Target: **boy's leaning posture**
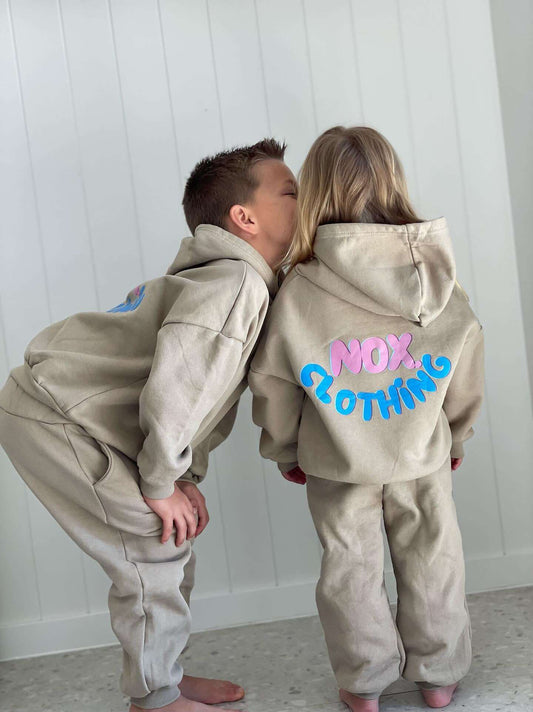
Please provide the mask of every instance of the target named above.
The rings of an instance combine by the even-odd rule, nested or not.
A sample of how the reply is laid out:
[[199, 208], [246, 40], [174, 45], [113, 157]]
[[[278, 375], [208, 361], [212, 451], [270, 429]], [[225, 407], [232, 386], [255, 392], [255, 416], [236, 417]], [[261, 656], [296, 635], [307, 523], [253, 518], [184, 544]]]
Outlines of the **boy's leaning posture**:
[[205, 704], [240, 699], [244, 690], [228, 683], [184, 676], [179, 657], [189, 636], [191, 622], [186, 593], [180, 589], [184, 568], [191, 556], [191, 541], [208, 523], [205, 502], [194, 484], [205, 476], [209, 451], [222, 442], [232, 429], [240, 396], [245, 388], [248, 365], [270, 303], [278, 287], [276, 271], [289, 246], [294, 229], [296, 186], [294, 176], [283, 161], [285, 146], [269, 138], [251, 146], [228, 151], [200, 162], [188, 179], [183, 202], [187, 222], [194, 236], [184, 239], [168, 273], [131, 289], [125, 301], [108, 311], [78, 313], [45, 328], [27, 345], [23, 364], [12, 370], [0, 394], [0, 442], [21, 477], [72, 539], [102, 566], [112, 581], [108, 599], [112, 627], [123, 648], [122, 692], [131, 698], [131, 712], [141, 709], [161, 709], [171, 712], [208, 712]]

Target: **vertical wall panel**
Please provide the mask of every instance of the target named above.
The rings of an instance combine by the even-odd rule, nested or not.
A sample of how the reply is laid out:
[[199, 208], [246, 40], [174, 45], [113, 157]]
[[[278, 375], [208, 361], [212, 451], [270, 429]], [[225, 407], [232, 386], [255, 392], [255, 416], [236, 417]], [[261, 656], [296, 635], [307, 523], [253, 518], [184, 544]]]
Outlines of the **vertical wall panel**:
[[[20, 270], [33, 262], [32, 270], [36, 269], [42, 254], [46, 273], [36, 280], [37, 289], [44, 284], [53, 285], [53, 289], [34, 292], [31, 282], [25, 284], [33, 298], [29, 308], [38, 312], [48, 302], [50, 306], [42, 326], [77, 309], [96, 304], [91, 250], [87, 237], [87, 226], [84, 200], [79, 178], [79, 168], [73, 117], [56, 5], [46, 1], [35, 8], [31, 2], [18, 2], [12, 6], [12, 26], [16, 56], [16, 78], [20, 83], [22, 111], [19, 115], [29, 143], [21, 149], [22, 160], [29, 155], [32, 189], [25, 194], [32, 212], [35, 198], [39, 233], [44, 250], [30, 253], [24, 235], [19, 238], [18, 255], [23, 261], [10, 265], [10, 272], [2, 286], [3, 293], [8, 293], [13, 280], [20, 279]], [[34, 559], [42, 616], [84, 613], [87, 609], [82, 553], [64, 533], [31, 492], [25, 491], [28, 508], [27, 525], [31, 529]], [[10, 314], [24, 327], [24, 312], [18, 303]], [[10, 366], [21, 362], [24, 353], [20, 352]], [[20, 189], [20, 184], [15, 183], [14, 197]], [[35, 234], [30, 228], [29, 241], [35, 239]], [[26, 181], [28, 176], [22, 172], [20, 179]], [[31, 334], [25, 333], [24, 342], [28, 341]]]
[[[136, 210], [116, 59], [107, 3], [103, 0], [87, 3], [80, 0], [70, 0], [59, 5], [65, 51], [81, 167], [81, 180], [86, 204], [89, 234], [94, 255], [98, 304], [100, 309], [109, 309], [121, 301], [128, 290], [143, 279]], [[90, 308], [87, 300], [84, 309]]]
[[396, 0], [381, 0], [377, 2], [369, 3], [364, 0], [352, 0], [354, 38], [361, 81], [362, 95], [361, 100], [365, 123], [376, 128], [385, 135], [395, 148], [405, 169], [410, 194], [415, 204], [419, 202], [419, 192], [416, 172], [411, 120], [410, 99], [405, 74], [405, 61]]
[[0, 27], [0, 110], [1, 114], [0, 129], [1, 150], [0, 201], [2, 235], [0, 267], [0, 289], [2, 304], [3, 328], [5, 339], [6, 369], [20, 361], [26, 345], [33, 334], [48, 324], [51, 317], [40, 227], [35, 198], [35, 187], [23, 107], [21, 97], [18, 71], [7, 0], [3, 0]]
[[[34, 562], [32, 543], [32, 531], [29, 520], [25, 486], [23, 482], [13, 469], [5, 453], [0, 449], [0, 466], [2, 473], [1, 479], [3, 496], [0, 511], [0, 537], [4, 544], [0, 549], [0, 564], [3, 574], [0, 601], [0, 626], [31, 620], [37, 620], [40, 616], [40, 608], [38, 584]], [[0, 639], [0, 657], [3, 652]]]
[[500, 100], [509, 174], [510, 191], [522, 305], [524, 320], [526, 347], [528, 355], [531, 393], [533, 398], [533, 243], [531, 239], [531, 226], [533, 222], [533, 204], [531, 197], [533, 190], [533, 86], [533, 0], [514, 0], [511, 11], [507, 0], [489, 0], [490, 4]]
[[430, 218], [446, 215], [453, 233], [454, 248], [461, 282], [469, 294], [473, 291], [472, 270], [461, 167], [453, 99], [453, 90], [449, 60], [444, 3], [440, 1], [422, 4], [416, 0], [407, 0], [398, 4], [400, 12], [400, 27], [405, 55], [406, 79], [411, 109], [413, 146], [416, 164], [416, 172], [420, 193], [420, 203], [418, 207], [422, 216]]
[[50, 291], [51, 317], [55, 320], [62, 318], [70, 313], [97, 307], [93, 261], [88, 234], [87, 216], [80, 171], [74, 118], [56, 3], [48, 0], [37, 3], [27, 0], [18, 0], [12, 7], [14, 33], [34, 178], [48, 284], [54, 286]]
[[[446, 7], [462, 166], [473, 262], [476, 266], [475, 283], [479, 315], [485, 329], [487, 351], [486, 358], [487, 410], [493, 435], [491, 452], [498, 478], [506, 553], [530, 550], [533, 539], [533, 444], [533, 416], [527, 378], [526, 356], [505, 157], [489, 7], [485, 0], [474, 0], [466, 5], [456, 0], [448, 0]], [[475, 42], [476, 52], [471, 51]]]
[[[213, 50], [213, 57], [216, 76], [217, 94], [220, 100], [220, 109], [226, 146], [230, 146], [254, 143], [270, 134], [268, 115], [262, 69], [256, 15], [253, 4], [246, 0], [233, 0], [222, 3], [212, 0], [208, 3], [209, 21]], [[238, 27], [239, 41], [235, 41], [235, 32]]]
[[[320, 572], [320, 546], [309, 512], [305, 487], [286, 481], [280, 474], [276, 465], [269, 461], [264, 460], [260, 463], [264, 471], [267, 499], [271, 522], [271, 534], [274, 552], [277, 581], [278, 585], [288, 585], [308, 580], [313, 581], [317, 580]], [[254, 444], [259, 445], [259, 428]]]
[[[0, 208], [2, 232], [0, 248], [0, 377], [4, 383], [12, 364], [17, 362], [26, 344], [28, 334], [48, 323], [48, 314], [45, 281], [43, 277], [38, 221], [35, 209], [32, 174], [28, 151], [18, 75], [10, 24], [9, 8], [5, 0], [1, 3], [0, 26], [0, 146]], [[25, 486], [2, 451], [0, 455], [2, 494], [0, 501], [0, 566], [7, 575], [3, 575], [0, 599], [0, 624], [6, 625], [19, 620], [38, 619], [40, 615], [38, 584], [34, 563], [30, 523], [28, 515], [28, 498]], [[19, 276], [23, 268], [25, 280]]]
[[251, 418], [251, 400], [249, 390], [241, 398], [239, 406], [239, 416], [235, 424], [232, 437], [225, 441], [212, 455], [216, 459], [222, 517], [224, 522], [225, 541], [233, 591], [258, 587], [270, 587], [276, 584], [275, 562], [271, 532], [271, 527], [265, 494], [261, 467], [257, 456], [258, 446], [255, 427]]
[[309, 147], [316, 136], [317, 126], [315, 107], [312, 90], [305, 23], [302, 5], [297, 2], [285, 2], [281, 0], [257, 0], [256, 5], [258, 16], [260, 41], [271, 130], [275, 136], [288, 141], [287, 162], [294, 171], [299, 168]]
[[225, 141], [219, 108], [219, 101], [213, 62], [211, 39], [206, 2], [201, 0], [160, 0], [163, 34], [168, 70], [170, 96], [174, 110], [174, 120], [183, 178], [187, 177], [198, 160], [225, 147]]
[[[7, 581], [8, 585], [0, 586], [0, 625], [9, 624], [14, 620], [36, 620], [40, 615], [38, 584], [34, 564], [30, 523], [28, 518], [27, 495], [25, 486], [13, 469], [5, 453], [0, 447], [0, 465], [2, 496], [0, 500], [0, 541], [5, 543], [0, 549], [0, 568], [2, 572], [2, 581]], [[0, 379], [5, 380], [8, 374], [8, 360], [2, 321], [2, 304], [0, 299]], [[0, 658], [4, 654], [2, 642], [0, 638]], [[0, 21], [0, 47], [2, 47], [2, 34]]]
[[[433, 218], [445, 214], [450, 226], [457, 265], [457, 277], [470, 296], [473, 309], [477, 310], [466, 208], [466, 198], [461, 173], [461, 159], [459, 151], [447, 37], [444, 2], [421, 3], [416, 0], [406, 0], [399, 3], [401, 28], [405, 56], [406, 76], [412, 113], [412, 131], [420, 198], [420, 212], [424, 217]], [[454, 478], [455, 488], [465, 543], [470, 554], [483, 555], [501, 553], [502, 547], [497, 485], [494, 468], [490, 455], [490, 440], [492, 436], [485, 411], [475, 427], [476, 438], [466, 446], [468, 456]], [[474, 507], [486, 524], [483, 528], [468, 515]], [[474, 458], [471, 450], [472, 446], [476, 448]], [[481, 499], [477, 493], [481, 491], [485, 494]]]
[[361, 91], [356, 49], [353, 34], [352, 10], [349, 2], [345, 0], [335, 0], [325, 3], [320, 0], [304, 0], [305, 24], [309, 47], [309, 55], [317, 120], [318, 133], [338, 124], [349, 126], [364, 123], [361, 101]]
[[225, 530], [225, 523], [220, 503], [219, 493], [220, 489], [226, 487], [224, 472], [220, 473], [214, 454], [212, 452], [209, 463], [209, 475], [201, 486], [201, 491], [205, 497], [210, 519], [207, 529], [195, 540], [194, 545], [196, 560], [194, 597], [206, 597], [210, 595], [227, 593], [231, 591], [233, 584], [230, 574], [230, 564], [228, 558], [227, 542]]
[[136, 250], [135, 237], [140, 240], [145, 280], [164, 273], [172, 260], [186, 229], [181, 208], [182, 187], [177, 143], [173, 121], [173, 108], [170, 102], [160, 18], [157, 1], [131, 4], [125, 0], [110, 0], [110, 17], [115, 43], [121, 96], [123, 108], [138, 225], [138, 235], [128, 235], [132, 250]]

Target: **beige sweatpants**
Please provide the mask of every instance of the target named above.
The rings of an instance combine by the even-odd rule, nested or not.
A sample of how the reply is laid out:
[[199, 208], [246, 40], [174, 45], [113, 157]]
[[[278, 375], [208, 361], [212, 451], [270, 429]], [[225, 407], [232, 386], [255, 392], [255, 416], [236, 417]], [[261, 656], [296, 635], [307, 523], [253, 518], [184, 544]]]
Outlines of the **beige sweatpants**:
[[123, 649], [123, 665], [120, 683], [122, 691], [139, 707], [151, 709], [166, 705], [178, 698], [183, 671], [179, 658], [188, 640], [191, 622], [188, 601], [194, 581], [194, 558], [190, 539], [176, 548], [175, 532], [165, 544], [161, 543], [162, 520], [145, 503], [138, 485], [139, 475], [136, 463], [115, 448], [95, 440], [81, 427], [68, 421], [24, 392], [10, 378], [0, 394], [0, 442], [15, 468], [32, 491], [66, 532], [85, 552], [99, 563], [112, 581], [108, 597], [111, 625]]
[[[451, 465], [435, 473], [412, 481], [375, 486], [338, 482], [312, 476], [307, 476], [307, 496], [312, 517], [323, 548], [321, 572], [316, 591], [316, 600], [332, 667], [339, 687], [368, 698], [376, 697], [400, 676], [427, 688], [455, 683], [467, 673], [471, 662], [471, 626], [466, 602], [462, 543], [452, 493]], [[397, 584], [398, 602], [396, 622], [393, 618], [384, 582], [384, 545], [381, 527], [383, 518]]]

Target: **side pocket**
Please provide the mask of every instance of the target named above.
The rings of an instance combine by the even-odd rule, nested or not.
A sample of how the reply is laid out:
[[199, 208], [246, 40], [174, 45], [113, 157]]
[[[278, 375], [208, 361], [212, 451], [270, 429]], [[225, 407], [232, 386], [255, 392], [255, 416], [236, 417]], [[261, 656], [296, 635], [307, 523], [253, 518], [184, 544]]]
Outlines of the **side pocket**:
[[[108, 446], [111, 464], [108, 469], [94, 485], [93, 489], [101, 504], [106, 514], [106, 523], [124, 532], [142, 536], [159, 536], [162, 529], [162, 520], [149, 506], [144, 500], [139, 484], [140, 475], [136, 462], [128, 457], [122, 452], [112, 446]], [[105, 443], [98, 442], [100, 446], [105, 449]]]
[[76, 424], [64, 424], [65, 433], [74, 453], [81, 469], [93, 487], [99, 484], [109, 476], [113, 466], [113, 457], [112, 452], [107, 444], [97, 440], [88, 434], [84, 428]]
[[104, 473], [101, 478], [97, 480], [94, 484], [95, 487], [101, 484], [105, 480], [109, 477], [113, 469], [114, 461], [114, 457], [111, 449], [106, 443], [99, 441], [95, 440], [105, 454], [107, 458], [107, 467]]

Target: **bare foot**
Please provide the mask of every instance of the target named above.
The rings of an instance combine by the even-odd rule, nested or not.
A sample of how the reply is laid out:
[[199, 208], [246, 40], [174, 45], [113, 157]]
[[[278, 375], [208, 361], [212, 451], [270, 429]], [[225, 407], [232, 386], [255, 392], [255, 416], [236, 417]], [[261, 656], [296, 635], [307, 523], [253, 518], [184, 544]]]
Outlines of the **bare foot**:
[[430, 690], [431, 689], [420, 689], [421, 693], [427, 705], [432, 708], [442, 708], [447, 706], [452, 700], [453, 694], [457, 687], [458, 683], [455, 684]]
[[188, 699], [212, 705], [221, 703], [238, 701], [244, 697], [245, 693], [243, 688], [229, 681], [183, 675], [182, 680], [178, 686], [180, 690]]
[[353, 693], [340, 688], [339, 693], [340, 699], [349, 707], [352, 712], [379, 712], [379, 698], [369, 700], [359, 697]]
[[[165, 706], [156, 709], [151, 712], [242, 712], [242, 710], [240, 711], [206, 705], [202, 703], [188, 699], [181, 694], [175, 701]], [[146, 710], [131, 704], [129, 712], [146, 712]]]

